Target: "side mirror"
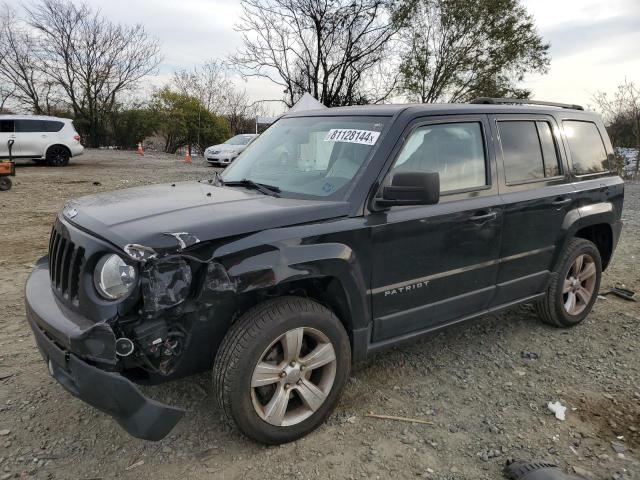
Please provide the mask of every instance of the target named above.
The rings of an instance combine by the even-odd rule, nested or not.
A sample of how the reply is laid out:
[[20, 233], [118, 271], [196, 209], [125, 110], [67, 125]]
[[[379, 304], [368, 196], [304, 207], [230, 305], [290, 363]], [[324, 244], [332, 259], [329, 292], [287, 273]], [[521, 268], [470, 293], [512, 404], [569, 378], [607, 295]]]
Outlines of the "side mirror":
[[390, 186], [383, 187], [382, 198], [377, 198], [375, 203], [383, 207], [406, 205], [430, 205], [439, 203], [440, 187], [439, 173], [435, 172], [424, 172], [407, 171], [394, 173]]

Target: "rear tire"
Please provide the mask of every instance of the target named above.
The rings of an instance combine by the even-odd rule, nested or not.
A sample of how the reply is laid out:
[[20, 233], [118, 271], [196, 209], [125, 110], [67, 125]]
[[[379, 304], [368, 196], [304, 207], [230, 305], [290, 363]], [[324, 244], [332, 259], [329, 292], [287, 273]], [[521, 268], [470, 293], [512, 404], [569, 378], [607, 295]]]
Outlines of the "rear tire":
[[61, 145], [53, 145], [47, 150], [46, 157], [47, 165], [55, 167], [63, 167], [68, 165], [70, 157], [70, 153], [68, 149]]
[[290, 296], [267, 301], [247, 311], [230, 329], [217, 352], [213, 372], [213, 385], [219, 406], [228, 420], [233, 422], [249, 438], [265, 444], [280, 444], [293, 441], [309, 433], [322, 424], [336, 406], [350, 373], [351, 357], [349, 338], [341, 322], [329, 309], [310, 299]]
[[570, 241], [551, 278], [546, 297], [536, 303], [536, 311], [543, 322], [561, 328], [572, 327], [581, 323], [590, 312], [597, 298], [601, 280], [602, 268], [600, 253], [595, 245], [586, 239], [575, 238]]

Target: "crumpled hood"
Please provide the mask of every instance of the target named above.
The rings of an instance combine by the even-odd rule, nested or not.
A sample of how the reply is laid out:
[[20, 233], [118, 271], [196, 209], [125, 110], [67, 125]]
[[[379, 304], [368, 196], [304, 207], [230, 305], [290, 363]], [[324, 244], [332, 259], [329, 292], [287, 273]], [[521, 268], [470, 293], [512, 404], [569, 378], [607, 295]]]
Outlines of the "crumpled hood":
[[180, 233], [189, 247], [193, 243], [249, 233], [261, 230], [339, 217], [347, 214], [349, 205], [345, 202], [323, 201], [277, 198], [241, 188], [217, 187], [207, 183], [194, 182], [172, 183], [126, 189], [83, 197], [67, 202], [61, 214], [66, 220], [122, 248], [133, 243], [159, 249], [180, 247], [181, 241], [175, 234]]

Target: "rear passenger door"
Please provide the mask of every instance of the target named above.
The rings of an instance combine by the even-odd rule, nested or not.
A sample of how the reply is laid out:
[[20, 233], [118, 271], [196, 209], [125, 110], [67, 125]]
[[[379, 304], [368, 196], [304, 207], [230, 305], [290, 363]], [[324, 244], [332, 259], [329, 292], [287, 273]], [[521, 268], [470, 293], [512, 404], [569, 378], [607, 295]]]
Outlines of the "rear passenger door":
[[566, 215], [575, 208], [577, 197], [570, 179], [558, 124], [554, 117], [545, 115], [494, 115], [490, 117], [496, 145], [496, 152], [499, 176], [498, 186], [504, 205], [504, 217], [497, 287], [492, 306], [502, 305], [538, 294], [544, 290], [563, 239], [562, 226]]

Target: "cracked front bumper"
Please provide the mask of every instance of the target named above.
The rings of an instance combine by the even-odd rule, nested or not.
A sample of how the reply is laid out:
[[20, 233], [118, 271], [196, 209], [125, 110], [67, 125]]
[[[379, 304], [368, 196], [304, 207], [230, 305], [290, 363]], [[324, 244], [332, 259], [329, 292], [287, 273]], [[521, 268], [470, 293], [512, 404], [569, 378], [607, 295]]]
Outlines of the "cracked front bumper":
[[168, 434], [184, 414], [184, 410], [166, 405], [144, 396], [135, 384], [119, 374], [103, 370], [92, 365], [76, 354], [72, 347], [76, 345], [94, 353], [111, 349], [98, 344], [105, 338], [103, 327], [98, 336], [91, 336], [93, 328], [83, 328], [87, 325], [71, 315], [57, 299], [51, 289], [48, 271], [48, 262], [46, 256], [38, 262], [27, 282], [25, 292], [25, 300], [28, 323], [33, 331], [36, 343], [48, 367], [50, 373], [67, 391], [94, 407], [110, 415], [132, 436], [147, 440], [160, 440]]

